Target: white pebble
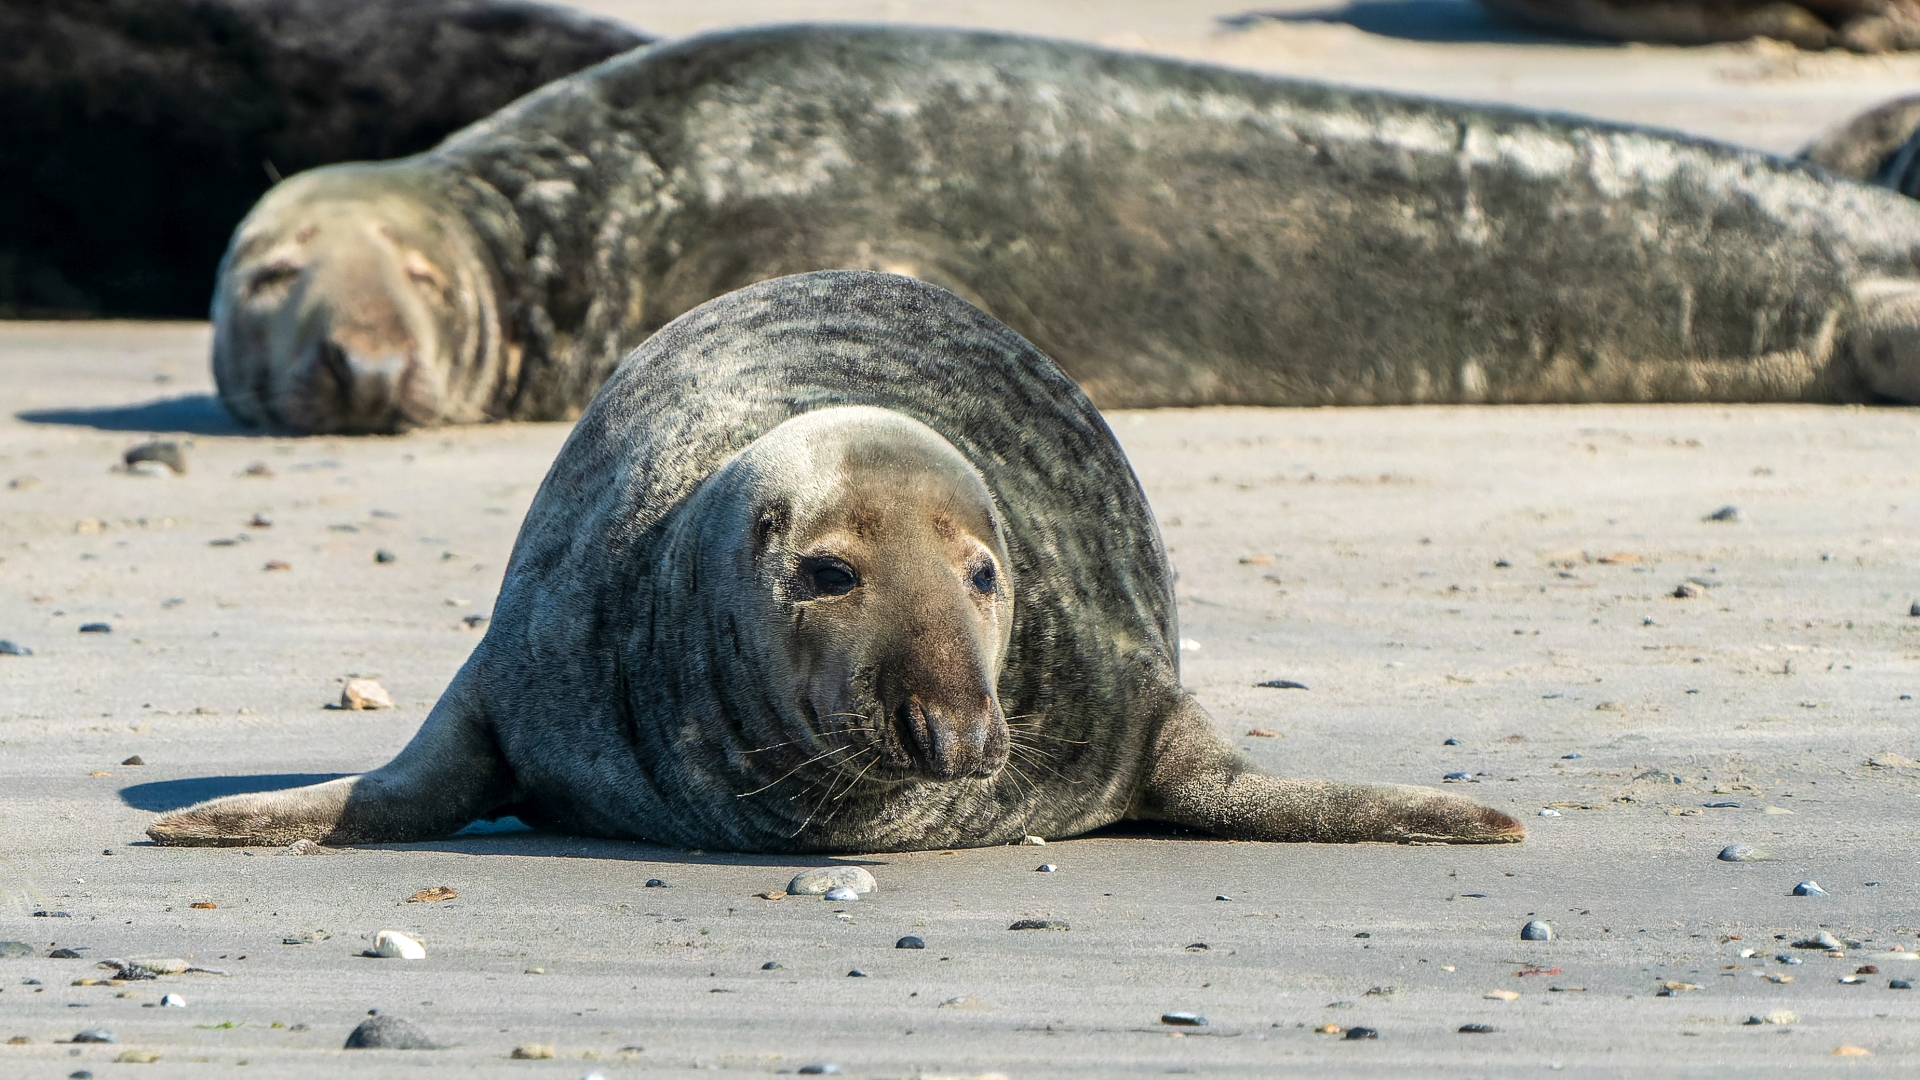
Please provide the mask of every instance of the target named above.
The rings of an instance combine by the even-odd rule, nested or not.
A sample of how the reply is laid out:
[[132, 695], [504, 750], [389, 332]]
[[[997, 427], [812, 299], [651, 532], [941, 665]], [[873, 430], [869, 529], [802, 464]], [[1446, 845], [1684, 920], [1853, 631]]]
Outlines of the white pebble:
[[1549, 924], [1540, 920], [1533, 920], [1524, 925], [1520, 935], [1522, 940], [1533, 941], [1549, 941], [1553, 939], [1553, 930]]
[[862, 867], [847, 865], [838, 865], [804, 870], [794, 876], [785, 891], [791, 895], [824, 895], [835, 889], [845, 889], [861, 894], [876, 891], [878, 882], [869, 871]]
[[1045, 846], [1047, 841], [1040, 836], [1028, 834], [1030, 835], [1024, 835], [1019, 843], [1026, 846]]
[[1545, 808], [1538, 811], [1538, 816], [1545, 818], [1549, 818], [1562, 816], [1559, 810], [1549, 808]]
[[850, 887], [837, 886], [828, 890], [823, 896], [824, 900], [834, 902], [851, 902], [860, 900], [860, 894]]
[[417, 960], [426, 958], [426, 951], [420, 942], [405, 933], [396, 930], [384, 929], [375, 934], [373, 940], [373, 953], [379, 957]]
[[187, 1006], [187, 1002], [182, 996], [172, 993], [167, 993], [161, 998], [160, 1005], [163, 1007], [178, 1007], [183, 1008]]

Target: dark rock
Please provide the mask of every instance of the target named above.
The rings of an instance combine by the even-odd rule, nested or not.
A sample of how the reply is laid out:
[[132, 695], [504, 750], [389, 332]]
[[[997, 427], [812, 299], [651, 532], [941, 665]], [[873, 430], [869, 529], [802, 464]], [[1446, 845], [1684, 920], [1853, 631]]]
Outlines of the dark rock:
[[32, 649], [7, 639], [0, 639], [0, 655], [6, 655], [24, 657], [30, 657], [34, 655]]
[[801, 1075], [840, 1075], [843, 1070], [839, 1065], [831, 1063], [814, 1063], [799, 1067], [796, 1072]]
[[109, 1030], [100, 1028], [82, 1030], [75, 1034], [69, 1041], [73, 1043], [103, 1043], [110, 1044], [118, 1042], [117, 1036]]
[[921, 937], [911, 935], [901, 937], [896, 941], [895, 949], [903, 949], [920, 950], [925, 948], [925, 942]]
[[59, 959], [79, 959], [83, 958], [81, 952], [73, 948], [66, 947], [52, 949], [48, 954], [48, 958]]
[[155, 440], [135, 446], [125, 451], [123, 455], [124, 463], [130, 467], [143, 462], [154, 462], [165, 466], [177, 475], [186, 473], [187, 467], [184, 452], [178, 443], [170, 440]]
[[374, 562], [382, 564], [389, 564], [397, 561], [397, 555], [389, 549], [381, 548], [376, 550], [374, 557]]
[[398, 1016], [373, 1015], [356, 1027], [345, 1040], [344, 1049], [409, 1049], [429, 1050], [440, 1048], [414, 1025]]
[[1827, 892], [1812, 880], [1803, 880], [1795, 885], [1790, 894], [1796, 896], [1827, 896]]
[[1742, 520], [1742, 514], [1738, 507], [1733, 505], [1726, 505], [1705, 516], [1702, 520], [1712, 522], [1736, 522]]
[[668, 887], [667, 882], [662, 879], [656, 878], [650, 878], [645, 881], [644, 887], [649, 888], [661, 888]]
[[1743, 862], [1764, 861], [1766, 856], [1749, 845], [1743, 844], [1733, 844], [1725, 847], [1718, 853], [1717, 857], [1720, 861], [1735, 862]]
[[1444, 740], [1442, 745], [1449, 746], [1456, 746], [1461, 745], [1459, 739], [1451, 737], [1445, 740]]
[[1361, 1026], [1356, 1026], [1347, 1029], [1344, 1034], [1344, 1039], [1351, 1040], [1377, 1039], [1379, 1034], [1377, 1029]]
[[121, 762], [121, 766], [143, 766], [146, 764], [140, 755], [132, 755]]
[[32, 912], [32, 917], [51, 918], [70, 918], [70, 913], [59, 910], [47, 910], [43, 909]]
[[1903, 990], [1912, 988], [1911, 980], [1894, 978], [1889, 980], [1889, 988]]
[[1553, 930], [1549, 924], [1540, 920], [1532, 920], [1524, 925], [1520, 934], [1521, 940], [1532, 941], [1551, 941], [1554, 936]]
[[1210, 1025], [1208, 1018], [1200, 1014], [1188, 1012], [1169, 1012], [1161, 1015], [1160, 1019], [1163, 1024], [1174, 1026], [1185, 1026], [1202, 1027]]
[[761, 966], [761, 970], [782, 970], [782, 965], [775, 961], [767, 961]]
[[1459, 1033], [1472, 1034], [1491, 1034], [1497, 1030], [1491, 1025], [1475, 1023], [1463, 1024], [1457, 1029]]
[[1066, 931], [1071, 929], [1066, 922], [1048, 919], [1022, 919], [1016, 921], [1009, 926], [1009, 930], [1051, 930]]
[[857, 968], [847, 971], [847, 977], [854, 978], [864, 978], [869, 977], [867, 973]]
[[1297, 689], [1306, 690], [1310, 688], [1304, 683], [1287, 679], [1274, 679], [1256, 683], [1258, 687], [1282, 689]]
[[102, 622], [92, 622], [83, 624], [78, 628], [78, 632], [83, 633], [111, 633], [112, 631], [110, 624]]

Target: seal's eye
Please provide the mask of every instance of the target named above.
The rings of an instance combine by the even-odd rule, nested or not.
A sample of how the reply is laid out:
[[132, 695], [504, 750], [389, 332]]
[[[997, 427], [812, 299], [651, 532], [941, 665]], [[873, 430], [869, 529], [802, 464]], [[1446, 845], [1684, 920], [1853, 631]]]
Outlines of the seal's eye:
[[815, 595], [838, 596], [847, 594], [860, 584], [859, 577], [852, 568], [836, 560], [810, 560], [802, 566], [802, 578]]
[[300, 267], [291, 263], [277, 261], [261, 267], [248, 279], [245, 288], [249, 299], [276, 299], [287, 291], [300, 275]]
[[992, 595], [997, 589], [997, 573], [993, 563], [989, 562], [983, 564], [975, 570], [970, 580], [973, 588], [978, 592], [985, 595]]

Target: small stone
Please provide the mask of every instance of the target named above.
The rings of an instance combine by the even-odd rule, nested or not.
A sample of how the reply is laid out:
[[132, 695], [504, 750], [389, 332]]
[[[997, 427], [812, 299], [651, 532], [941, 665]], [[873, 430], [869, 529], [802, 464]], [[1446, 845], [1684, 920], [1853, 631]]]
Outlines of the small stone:
[[1066, 922], [1048, 919], [1022, 919], [1016, 921], [1009, 926], [1009, 930], [1038, 930], [1067, 931], [1071, 928]]
[[0, 639], [0, 655], [7, 655], [21, 657], [30, 657], [34, 654], [32, 649], [7, 639]]
[[1036, 872], [1043, 873], [1053, 873], [1057, 872], [1057, 868], [1054, 864], [1048, 863], [1043, 863], [1036, 867]]
[[280, 855], [293, 855], [302, 856], [331, 854], [328, 850], [314, 841], [307, 839], [301, 839], [293, 842], [279, 852]]
[[463, 617], [461, 621], [468, 629], [474, 629], [486, 625], [489, 621], [489, 617], [485, 615], [474, 614], [470, 614]]
[[71, 1038], [70, 1043], [105, 1043], [110, 1044], [118, 1042], [117, 1036], [111, 1031], [103, 1028], [81, 1030]]
[[1675, 587], [1671, 594], [1675, 598], [1684, 599], [1697, 598], [1705, 594], [1701, 588], [1691, 583], [1684, 582]]
[[1840, 950], [1845, 947], [1844, 943], [1835, 937], [1828, 931], [1822, 930], [1811, 936], [1793, 942], [1791, 947], [1801, 949]]
[[508, 1056], [512, 1059], [519, 1060], [550, 1060], [556, 1058], [556, 1049], [553, 1044], [527, 1043], [515, 1047]]
[[522, 974], [537, 975], [543, 975], [547, 974], [547, 969], [539, 966], [525, 968]]
[[1805, 880], [1796, 884], [1790, 895], [1799, 896], [1822, 896], [1829, 895], [1814, 880]]
[[1576, 751], [1562, 755], [1562, 760], [1577, 760], [1583, 758], [1583, 753]]
[[373, 710], [393, 708], [394, 704], [387, 690], [377, 681], [370, 679], [348, 679], [344, 685], [339, 707], [346, 710]]
[[1762, 1015], [1754, 1015], [1749, 1017], [1745, 1024], [1750, 1026], [1766, 1024], [1771, 1025], [1789, 1025], [1795, 1023], [1798, 1019], [1796, 1014], [1788, 1010], [1775, 1010]]
[[854, 978], [866, 978], [870, 976], [861, 969], [855, 968], [847, 971], [847, 977]]
[[48, 954], [48, 958], [59, 959], [78, 959], [82, 958], [82, 954], [78, 951], [72, 948], [57, 948], [52, 950]]
[[1867, 975], [1878, 974], [1879, 970], [1876, 965], [1868, 964], [1856, 968], [1854, 975]]
[[446, 886], [435, 886], [416, 892], [407, 898], [406, 903], [425, 903], [442, 902], [459, 898], [459, 893], [450, 887]]
[[396, 930], [386, 929], [375, 933], [373, 940], [373, 946], [365, 955], [384, 958], [397, 958], [409, 960], [418, 960], [426, 958], [426, 952], [420, 942], [405, 933]]
[[1266, 738], [1284, 738], [1284, 734], [1276, 730], [1261, 727], [1249, 728], [1246, 733], [1247, 737]]
[[1710, 522], [1736, 522], [1742, 519], [1741, 511], [1735, 505], [1726, 505], [1705, 516], [1702, 520]]
[[263, 570], [271, 572], [284, 571], [290, 571], [292, 568], [290, 563], [283, 560], [270, 560], [263, 565]]
[[151, 462], [165, 466], [177, 475], [184, 474], [187, 470], [185, 455], [178, 443], [167, 440], [155, 440], [132, 447], [123, 453], [123, 462], [129, 469], [142, 463]]
[[0, 940], [0, 959], [18, 959], [32, 956], [36, 951], [33, 946], [25, 942], [6, 940]]
[[1549, 941], [1553, 939], [1554, 933], [1551, 927], [1547, 922], [1539, 920], [1532, 920], [1524, 925], [1520, 934], [1521, 940], [1532, 941]]
[[901, 937], [896, 941], [895, 949], [921, 950], [925, 948], [925, 942], [921, 937], [911, 935]]
[[255, 513], [248, 521], [248, 526], [254, 528], [269, 528], [273, 526], [272, 519], [263, 514]]
[[1019, 843], [1020, 845], [1031, 846], [1045, 846], [1047, 841], [1040, 836], [1028, 834], [1023, 836]]
[[795, 1071], [801, 1075], [840, 1075], [843, 1070], [838, 1064], [830, 1063], [812, 1063], [800, 1067]]
[[1229, 895], [1223, 894], [1218, 894], [1215, 898], [1216, 902], [1233, 902], [1234, 898]]
[[1343, 1038], [1347, 1040], [1356, 1040], [1377, 1039], [1379, 1035], [1377, 1029], [1363, 1026], [1357, 1026], [1346, 1029]]
[[1464, 771], [1454, 771], [1443, 774], [1442, 782], [1466, 782], [1472, 780], [1472, 773]]
[[1456, 746], [1461, 745], [1459, 740], [1456, 738], [1450, 737], [1443, 741], [1442, 745], [1447, 746]]
[[872, 892], [877, 889], [877, 882], [872, 874], [863, 867], [847, 865], [837, 865], [805, 870], [795, 875], [786, 888], [786, 893], [800, 895], [823, 895], [835, 888], [845, 888], [860, 894]]
[[1798, 958], [1784, 953], [1776, 954], [1775, 959], [1779, 963], [1787, 965], [1800, 965], [1804, 962]]
[[392, 550], [381, 548], [376, 550], [374, 557], [375, 562], [381, 564], [389, 564], [397, 561], [397, 556]]
[[72, 1072], [68, 1074], [68, 1080], [94, 1080], [94, 1075], [90, 1070], [80, 1069]]
[[350, 1034], [344, 1044], [344, 1049], [383, 1049], [430, 1050], [440, 1048], [418, 1028], [406, 1020], [394, 1016], [374, 1015], [357, 1026]]
[[1763, 861], [1768, 857], [1763, 853], [1758, 851], [1749, 845], [1743, 844], [1733, 844], [1725, 847], [1718, 853], [1717, 857], [1720, 861], [1735, 862], [1752, 862]]
[[1740, 808], [1742, 803], [1732, 800], [1717, 800], [1702, 804], [1706, 808], [1712, 809], [1729, 808]]
[[1478, 1023], [1463, 1024], [1457, 1029], [1459, 1033], [1470, 1034], [1491, 1034], [1497, 1030], [1491, 1025]]
[[782, 970], [782, 965], [775, 961], [767, 961], [761, 966], [761, 970]]
[[1538, 816], [1544, 818], [1549, 818], [1562, 816], [1559, 810], [1551, 808], [1543, 808], [1538, 812]]
[[823, 896], [824, 900], [832, 902], [853, 902], [860, 900], [860, 894], [853, 889], [843, 886], [837, 886], [828, 890]]
[[1285, 679], [1274, 679], [1257, 683], [1256, 686], [1264, 688], [1287, 689], [1296, 689], [1305, 690], [1309, 689], [1308, 685], [1295, 680]]
[[1160, 1020], [1164, 1025], [1179, 1026], [1202, 1027], [1210, 1025], [1208, 1018], [1200, 1014], [1189, 1012], [1168, 1012], [1161, 1015]]
[[1862, 1047], [1848, 1044], [1844, 1044], [1831, 1052], [1836, 1056], [1845, 1056], [1856, 1057], [1873, 1056], [1872, 1051]]
[[1185, 946], [1185, 950], [1191, 952], [1203, 952], [1210, 951], [1211, 946], [1204, 942], [1194, 942]]
[[1911, 989], [1912, 985], [1911, 981], [1907, 979], [1894, 978], [1889, 980], [1889, 989], [1905, 990]]
[[664, 888], [669, 886], [665, 880], [657, 878], [649, 878], [644, 882], [644, 887], [649, 888]]
[[184, 1008], [188, 1005], [185, 998], [177, 994], [171, 993], [167, 993], [162, 996], [160, 1003], [160, 1007], [173, 1007]]
[[1513, 1001], [1517, 1000], [1522, 996], [1519, 992], [1506, 989], [1495, 989], [1484, 994], [1483, 998], [1487, 1000]]
[[119, 1054], [115, 1059], [116, 1063], [138, 1063], [143, 1064], [161, 1061], [161, 1056], [158, 1052], [139, 1050], [127, 1050]]
[[49, 918], [71, 918], [70, 913], [62, 910], [39, 909], [32, 912], [32, 917]]
[[136, 754], [124, 759], [120, 764], [123, 766], [143, 766], [146, 764], [142, 757]]
[[91, 622], [80, 625], [78, 632], [86, 634], [109, 634], [113, 631], [110, 624], [103, 622]]

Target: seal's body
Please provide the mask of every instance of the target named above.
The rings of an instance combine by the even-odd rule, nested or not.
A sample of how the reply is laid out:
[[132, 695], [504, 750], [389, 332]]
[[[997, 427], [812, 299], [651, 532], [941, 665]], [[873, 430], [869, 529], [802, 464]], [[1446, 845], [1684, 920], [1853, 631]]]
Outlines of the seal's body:
[[1019, 335], [952, 295], [906, 277], [828, 271], [764, 283], [709, 303], [663, 329], [623, 365], [581, 419], [528, 512], [487, 634], [408, 748], [376, 772], [309, 788], [223, 799], [161, 817], [150, 833], [163, 843], [376, 842], [441, 836], [502, 807], [564, 832], [741, 850], [880, 850], [997, 844], [1029, 835], [1070, 836], [1125, 817], [1162, 818], [1245, 839], [1517, 841], [1522, 829], [1509, 817], [1435, 790], [1279, 780], [1250, 771], [1179, 682], [1174, 595], [1161, 541], [1135, 477], [1091, 402]]
[[[940, 284], [985, 309], [1043, 348], [1103, 407], [1471, 402], [1915, 399], [1911, 247], [1920, 241], [1920, 205], [1768, 155], [1610, 124], [1335, 88], [1057, 42], [937, 30], [797, 27], [705, 36], [629, 53], [547, 87], [413, 160], [308, 173], [274, 190], [235, 234], [216, 297], [214, 366], [223, 399], [239, 418], [315, 431], [371, 431], [476, 418], [570, 418], [628, 350], [675, 316], [714, 296], [772, 276], [825, 268], [885, 269]], [[320, 282], [328, 266], [371, 244], [401, 299], [367, 304]], [[490, 309], [498, 327], [420, 331], [425, 303], [450, 325]], [[454, 287], [450, 247], [486, 256], [470, 287]], [[472, 343], [458, 355], [424, 339]], [[398, 219], [380, 206], [412, 202]]]
[[1767, 37], [1810, 49], [1844, 48], [1867, 54], [1920, 48], [1920, 3], [1915, 0], [1480, 0], [1485, 7], [1520, 22], [1544, 29], [1619, 40], [1684, 45], [1699, 45]]
[[204, 317], [217, 265], [234, 227], [276, 178], [326, 164], [415, 154], [541, 85], [650, 40], [613, 22], [525, 0], [0, 0], [0, 247], [0, 316]]

